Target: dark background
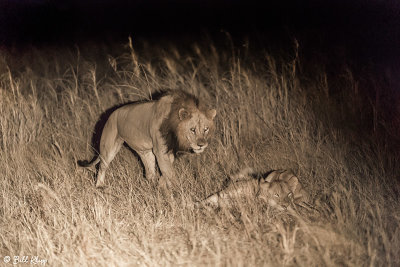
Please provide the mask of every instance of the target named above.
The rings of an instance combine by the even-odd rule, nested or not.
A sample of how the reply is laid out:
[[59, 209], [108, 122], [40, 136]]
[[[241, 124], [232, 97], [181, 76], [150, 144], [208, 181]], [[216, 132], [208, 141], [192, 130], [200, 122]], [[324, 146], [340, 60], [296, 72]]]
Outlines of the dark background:
[[206, 34], [218, 44], [218, 39], [226, 38], [225, 32], [229, 32], [238, 45], [245, 38], [249, 38], [254, 50], [268, 48], [273, 54], [281, 52], [293, 51], [293, 39], [298, 40], [303, 53], [309, 58], [315, 58], [327, 61], [334, 61], [341, 57], [354, 64], [361, 70], [364, 66], [372, 66], [377, 71], [383, 71], [389, 67], [393, 69], [400, 69], [400, 1], [390, 0], [358, 0], [354, 1], [306, 0], [291, 1], [197, 0], [133, 0], [129, 1], [119, 0], [90, 0], [86, 1], [74, 0], [61, 1], [37, 0], [0, 0], [0, 46], [7, 48], [11, 47], [24, 49], [28, 46], [58, 45], [69, 46], [90, 42], [97, 43], [126, 43], [129, 34], [136, 40], [146, 39], [156, 42], [168, 40], [180, 45], [196, 41]]
[[399, 1], [390, 0], [338, 1], [305, 0], [301, 1], [281, 1], [205, 0], [167, 1], [157, 0], [133, 0], [129, 1], [93, 0], [86, 1], [72, 0], [63, 1], [29, 0], [0, 0], [0, 42], [5, 46], [16, 45], [50, 43], [77, 43], [89, 40], [125, 40], [129, 34], [140, 37], [157, 37], [178, 38], [182, 36], [192, 36], [192, 38], [204, 31], [211, 34], [224, 30], [237, 36], [250, 34], [267, 37], [287, 36], [307, 39], [324, 44], [357, 47], [370, 52], [377, 50], [384, 55], [396, 53], [400, 43], [400, 6]]

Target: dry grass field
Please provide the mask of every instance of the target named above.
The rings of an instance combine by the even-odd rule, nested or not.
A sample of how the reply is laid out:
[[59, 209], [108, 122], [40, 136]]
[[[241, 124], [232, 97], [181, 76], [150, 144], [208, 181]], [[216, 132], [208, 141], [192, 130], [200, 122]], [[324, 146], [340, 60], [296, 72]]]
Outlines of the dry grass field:
[[[263, 52], [254, 55], [245, 47], [215, 45], [211, 42], [192, 44], [184, 51], [171, 44], [141, 44], [141, 50], [134, 50], [129, 43], [119, 50], [108, 50], [99, 45], [90, 47], [31, 49], [25, 53], [0, 52], [0, 261], [6, 266], [11, 265], [15, 256], [44, 259], [47, 266], [364, 266], [400, 266], [400, 261], [400, 167], [396, 124], [382, 115], [382, 102], [363, 93], [358, 80], [348, 68], [339, 69], [334, 91], [322, 66], [315, 66], [314, 71], [305, 78], [302, 59], [294, 46], [285, 59]], [[216, 131], [209, 147], [201, 155], [184, 155], [175, 162], [177, 177], [169, 192], [145, 180], [139, 159], [125, 146], [116, 157], [106, 175], [106, 189], [96, 189], [94, 185], [95, 170], [81, 169], [76, 162], [80, 159], [91, 159], [94, 154], [91, 139], [102, 114], [108, 109], [125, 102], [143, 99], [164, 88], [181, 88], [198, 96], [217, 108]], [[192, 204], [225, 186], [227, 177], [246, 166], [252, 166], [261, 171], [276, 169], [289, 169], [296, 173], [313, 200], [316, 210], [293, 212], [277, 211], [256, 200], [233, 203], [231, 208], [193, 209]], [[9, 264], [3, 263], [5, 255], [11, 257]]]

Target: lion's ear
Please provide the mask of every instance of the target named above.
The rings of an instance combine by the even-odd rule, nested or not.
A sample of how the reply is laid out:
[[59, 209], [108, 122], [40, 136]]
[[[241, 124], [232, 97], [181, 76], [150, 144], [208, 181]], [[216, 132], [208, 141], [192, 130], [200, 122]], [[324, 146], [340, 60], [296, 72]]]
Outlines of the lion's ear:
[[179, 115], [179, 119], [182, 120], [186, 119], [186, 118], [190, 117], [191, 114], [185, 109], [183, 108], [181, 108], [178, 113]]
[[209, 119], [212, 120], [213, 120], [216, 115], [216, 109], [211, 109], [207, 110], [206, 114]]
[[266, 182], [270, 183], [276, 181], [280, 180], [279, 179], [279, 173], [276, 171], [272, 171], [272, 172], [268, 174], [268, 175], [265, 179]]
[[287, 182], [291, 188], [296, 188], [298, 186], [299, 182], [298, 178], [297, 177], [293, 175], [294, 176], [291, 176], [289, 180]]

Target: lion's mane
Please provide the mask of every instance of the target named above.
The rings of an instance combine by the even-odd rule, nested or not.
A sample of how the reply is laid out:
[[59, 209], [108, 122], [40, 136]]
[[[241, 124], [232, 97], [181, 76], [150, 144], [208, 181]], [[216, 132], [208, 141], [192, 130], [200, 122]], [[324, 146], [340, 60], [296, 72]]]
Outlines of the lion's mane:
[[183, 121], [179, 117], [179, 110], [183, 108], [191, 114], [196, 112], [200, 112], [206, 114], [207, 108], [198, 98], [188, 93], [181, 90], [169, 90], [162, 96], [168, 95], [172, 96], [173, 100], [171, 107], [170, 112], [167, 118], [161, 123], [160, 131], [166, 143], [169, 152], [173, 152], [176, 156], [178, 152], [191, 152], [191, 147], [184, 135], [184, 133], [178, 130], [179, 126]]

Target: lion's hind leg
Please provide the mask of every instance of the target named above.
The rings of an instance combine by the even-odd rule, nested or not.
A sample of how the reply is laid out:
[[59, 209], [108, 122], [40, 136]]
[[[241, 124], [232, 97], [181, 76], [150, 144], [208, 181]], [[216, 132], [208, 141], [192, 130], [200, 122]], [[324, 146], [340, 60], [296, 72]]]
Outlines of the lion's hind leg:
[[100, 187], [104, 186], [105, 173], [109, 165], [116, 155], [124, 142], [122, 138], [118, 136], [117, 129], [116, 125], [113, 125], [115, 122], [108, 120], [104, 128], [100, 143], [100, 152], [99, 156], [100, 160], [100, 164], [96, 183], [96, 187]]
[[100, 165], [97, 177], [96, 186], [97, 187], [104, 187], [105, 173], [109, 165], [114, 158], [116, 154], [117, 154], [121, 147], [124, 142], [122, 138], [117, 138], [114, 142], [114, 143], [109, 145], [105, 151], [101, 151], [101, 154], [99, 155], [100, 161]]

